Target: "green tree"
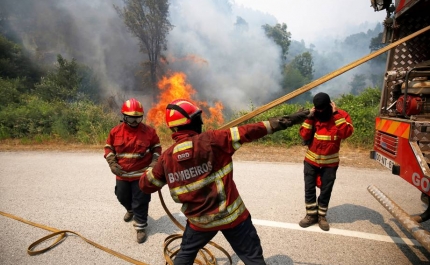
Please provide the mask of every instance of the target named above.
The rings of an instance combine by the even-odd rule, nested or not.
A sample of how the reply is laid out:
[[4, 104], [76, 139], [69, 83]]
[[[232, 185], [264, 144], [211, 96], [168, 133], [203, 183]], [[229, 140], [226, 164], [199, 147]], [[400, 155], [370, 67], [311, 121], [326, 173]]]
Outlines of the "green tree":
[[[284, 78], [282, 84], [283, 90], [282, 92], [284, 95], [289, 93], [301, 87], [310, 81], [307, 77], [303, 76], [299, 69], [295, 67], [291, 62], [290, 64], [289, 64], [285, 67], [284, 72]], [[300, 103], [308, 101], [311, 97], [311, 93], [308, 91], [294, 98], [289, 100], [288, 103]]]
[[[382, 43], [382, 38], [383, 34], [382, 32], [378, 34], [378, 36], [371, 39], [369, 47], [370, 51], [373, 52], [378, 50], [386, 46], [387, 45], [386, 43]], [[387, 59], [387, 56], [388, 52], [386, 52], [371, 60], [371, 63], [376, 64], [381, 63], [385, 63]]]
[[17, 87], [21, 87], [20, 92], [29, 92], [32, 87], [34, 83], [38, 82], [42, 73], [30, 60], [21, 47], [17, 44], [9, 40], [2, 35], [0, 35], [0, 77], [3, 78], [13, 78], [11, 79], [19, 78], [23, 85]]
[[382, 43], [382, 38], [383, 34], [382, 32], [378, 34], [378, 36], [371, 39], [369, 47], [370, 51], [373, 52], [382, 48], [387, 45], [384, 43]]
[[153, 91], [153, 97], [155, 102], [158, 91], [156, 85], [158, 78], [159, 60], [163, 59], [162, 51], [167, 49], [167, 42], [166, 37], [168, 33], [173, 27], [168, 19], [169, 2], [166, 0], [122, 0], [126, 4], [122, 9], [119, 7], [114, 5], [114, 7], [131, 33], [139, 39], [141, 53], [145, 51], [148, 57], [148, 61], [143, 64], [144, 68], [144, 73], [148, 73], [149, 69], [149, 81]]
[[[292, 62], [285, 66], [283, 74], [284, 78], [282, 84], [284, 94], [291, 92], [299, 88], [312, 81], [313, 77], [313, 63], [312, 56], [310, 52], [305, 52], [293, 58]], [[301, 103], [307, 101], [311, 99], [311, 94], [309, 91], [288, 101], [290, 103]]]
[[349, 85], [351, 88], [351, 94], [355, 95], [359, 95], [365, 88], [366, 84], [365, 79], [366, 81], [366, 76], [363, 74], [356, 74], [353, 76], [353, 80], [349, 83]]
[[351, 137], [346, 140], [356, 146], [364, 146], [371, 147], [373, 143], [375, 130], [375, 119], [378, 115], [381, 92], [380, 88], [376, 87], [375, 88], [367, 87], [361, 91], [361, 93], [355, 96], [351, 94], [343, 95], [337, 99], [333, 99], [338, 107], [345, 110], [350, 114], [354, 127], [354, 132]]
[[58, 55], [57, 58], [58, 65], [56, 71], [51, 71], [43, 78], [40, 83], [35, 86], [35, 94], [39, 96], [42, 100], [50, 101], [59, 100], [70, 101], [77, 98], [78, 89], [81, 79], [78, 74], [78, 65], [74, 58], [70, 63], [60, 55]]
[[101, 83], [99, 78], [98, 77], [91, 68], [85, 65], [78, 65], [78, 75], [80, 79], [80, 83], [78, 85], [78, 97], [83, 98], [89, 98], [92, 102], [99, 103], [100, 103], [102, 99], [100, 94], [101, 88]]
[[278, 22], [275, 26], [271, 26], [267, 24], [263, 25], [262, 27], [265, 32], [266, 36], [273, 40], [273, 41], [281, 47], [282, 51], [282, 56], [283, 60], [285, 60], [288, 53], [288, 51], [291, 41], [291, 33], [287, 31], [287, 25], [284, 23], [280, 24]]
[[5, 80], [0, 77], [0, 110], [12, 103], [18, 103], [20, 100], [20, 94], [17, 88], [19, 83], [19, 79], [9, 79]]
[[98, 91], [100, 91], [100, 82], [98, 78], [94, 73], [91, 68], [87, 67], [88, 66], [78, 64], [74, 58], [70, 61], [64, 59], [61, 55], [57, 55], [57, 67], [55, 71], [49, 72], [46, 76], [42, 78], [42, 81], [35, 86], [35, 94], [44, 100], [51, 102], [57, 100], [71, 102], [87, 99], [89, 99], [95, 102], [100, 102], [100, 96]]
[[314, 74], [313, 65], [313, 61], [312, 56], [310, 52], [305, 52], [300, 55], [296, 56], [292, 62], [292, 66], [300, 71], [301, 75], [307, 79], [308, 79], [307, 82], [310, 82], [313, 78], [313, 72]]

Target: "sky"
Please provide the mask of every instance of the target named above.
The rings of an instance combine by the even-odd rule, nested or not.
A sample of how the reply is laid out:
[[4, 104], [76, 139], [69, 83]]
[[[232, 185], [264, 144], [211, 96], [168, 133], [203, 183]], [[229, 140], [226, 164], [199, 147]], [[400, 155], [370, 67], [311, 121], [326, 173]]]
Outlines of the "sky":
[[346, 32], [346, 29], [350, 30], [355, 28], [360, 29], [368, 27], [365, 22], [372, 23], [382, 23], [386, 15], [385, 11], [375, 12], [371, 6], [370, 0], [329, 0], [325, 1], [319, 0], [304, 0], [300, 1], [294, 0], [234, 0], [237, 5], [257, 10], [272, 15], [281, 23], [286, 23], [288, 31], [292, 33], [292, 39], [299, 40], [303, 40], [307, 43], [311, 43], [318, 38], [325, 37], [335, 37], [352, 34], [356, 32]]

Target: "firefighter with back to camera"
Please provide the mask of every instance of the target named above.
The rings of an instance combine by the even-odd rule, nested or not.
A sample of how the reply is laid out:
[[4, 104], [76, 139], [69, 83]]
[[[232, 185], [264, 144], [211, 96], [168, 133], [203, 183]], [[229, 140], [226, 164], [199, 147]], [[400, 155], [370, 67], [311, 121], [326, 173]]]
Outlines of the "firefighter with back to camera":
[[167, 184], [170, 190], [170, 194], [175, 202], [182, 204], [181, 210], [187, 218], [187, 222], [179, 251], [174, 260], [174, 264], [193, 264], [197, 254], [220, 230], [239, 258], [246, 264], [265, 264], [263, 252], [258, 234], [252, 222], [250, 214], [240, 196], [233, 179], [233, 167], [232, 156], [241, 145], [258, 139], [264, 136], [301, 123], [309, 113], [309, 110], [295, 113], [291, 115], [277, 118], [272, 118], [267, 121], [244, 125], [223, 130], [213, 130], [202, 132], [202, 111], [190, 101], [179, 99], [168, 105], [166, 109], [166, 123], [173, 133], [172, 137], [175, 143], [164, 152], [155, 166], [144, 173], [140, 180], [140, 187], [143, 192], [152, 193], [157, 191]]

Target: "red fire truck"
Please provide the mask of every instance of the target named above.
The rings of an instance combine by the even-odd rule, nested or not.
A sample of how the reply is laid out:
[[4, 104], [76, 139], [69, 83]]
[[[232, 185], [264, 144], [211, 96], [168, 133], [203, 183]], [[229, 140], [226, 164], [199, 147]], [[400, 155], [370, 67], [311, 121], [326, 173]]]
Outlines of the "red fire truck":
[[[374, 159], [390, 170], [394, 174], [399, 176], [422, 192], [421, 200], [429, 205], [430, 189], [430, 50], [430, 31], [426, 31], [420, 35], [395, 47], [388, 52], [384, 82], [382, 90], [379, 115], [376, 119], [374, 146], [369, 156]], [[371, 4], [375, 11], [386, 11], [387, 15], [384, 21], [383, 43], [391, 43], [430, 25], [430, 0], [394, 0], [371, 0]], [[422, 228], [419, 223], [424, 222], [430, 219], [430, 206], [422, 214], [412, 217], [400, 208], [375, 186], [369, 186], [368, 191], [430, 252], [430, 233]]]

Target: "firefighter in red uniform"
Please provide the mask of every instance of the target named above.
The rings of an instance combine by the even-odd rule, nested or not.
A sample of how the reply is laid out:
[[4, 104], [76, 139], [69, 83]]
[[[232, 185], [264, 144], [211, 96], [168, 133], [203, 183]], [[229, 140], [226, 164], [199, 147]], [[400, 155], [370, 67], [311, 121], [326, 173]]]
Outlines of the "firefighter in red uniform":
[[[335, 103], [331, 101], [328, 94], [322, 92], [316, 94], [313, 99], [314, 106], [310, 112], [309, 118], [304, 121], [299, 131], [302, 138], [308, 147], [304, 160], [305, 205], [306, 209], [306, 216], [298, 223], [302, 227], [308, 227], [313, 224], [318, 223], [321, 229], [325, 231], [329, 231], [329, 224], [327, 221], [326, 216], [331, 195], [334, 184], [339, 163], [339, 153], [341, 140], [345, 139], [352, 135], [353, 131], [352, 120], [347, 112], [336, 107]], [[318, 174], [321, 180], [320, 194], [318, 199], [316, 195], [316, 185]]]
[[152, 195], [143, 193], [139, 187], [139, 179], [142, 174], [148, 167], [152, 167], [157, 161], [162, 151], [159, 138], [155, 130], [151, 127], [142, 123], [144, 111], [142, 105], [138, 100], [132, 98], [124, 102], [121, 110], [123, 117], [123, 122], [111, 129], [104, 148], [104, 156], [108, 163], [112, 172], [116, 177], [115, 193], [120, 203], [124, 206], [127, 211], [124, 217], [124, 221], [128, 222], [134, 219], [133, 225], [137, 232], [137, 242], [142, 244], [146, 239], [145, 228], [147, 224], [149, 203]]
[[187, 224], [184, 232], [180, 249], [174, 260], [174, 264], [193, 264], [197, 254], [220, 230], [235, 252], [245, 264], [265, 264], [260, 240], [249, 213], [239, 193], [233, 180], [233, 169], [232, 156], [242, 144], [253, 141], [273, 132], [285, 129], [295, 124], [300, 124], [309, 113], [309, 110], [278, 118], [272, 118], [267, 121], [235, 127], [224, 130], [215, 130], [202, 132], [202, 125], [201, 110], [189, 101], [178, 99], [168, 105], [166, 109], [166, 122], [173, 132], [172, 137], [176, 142], [164, 152], [155, 166], [143, 174], [139, 184], [142, 191], [146, 193], [152, 193], [157, 191], [167, 184], [170, 190], [170, 194], [175, 202], [182, 204], [181, 210], [187, 218]]

